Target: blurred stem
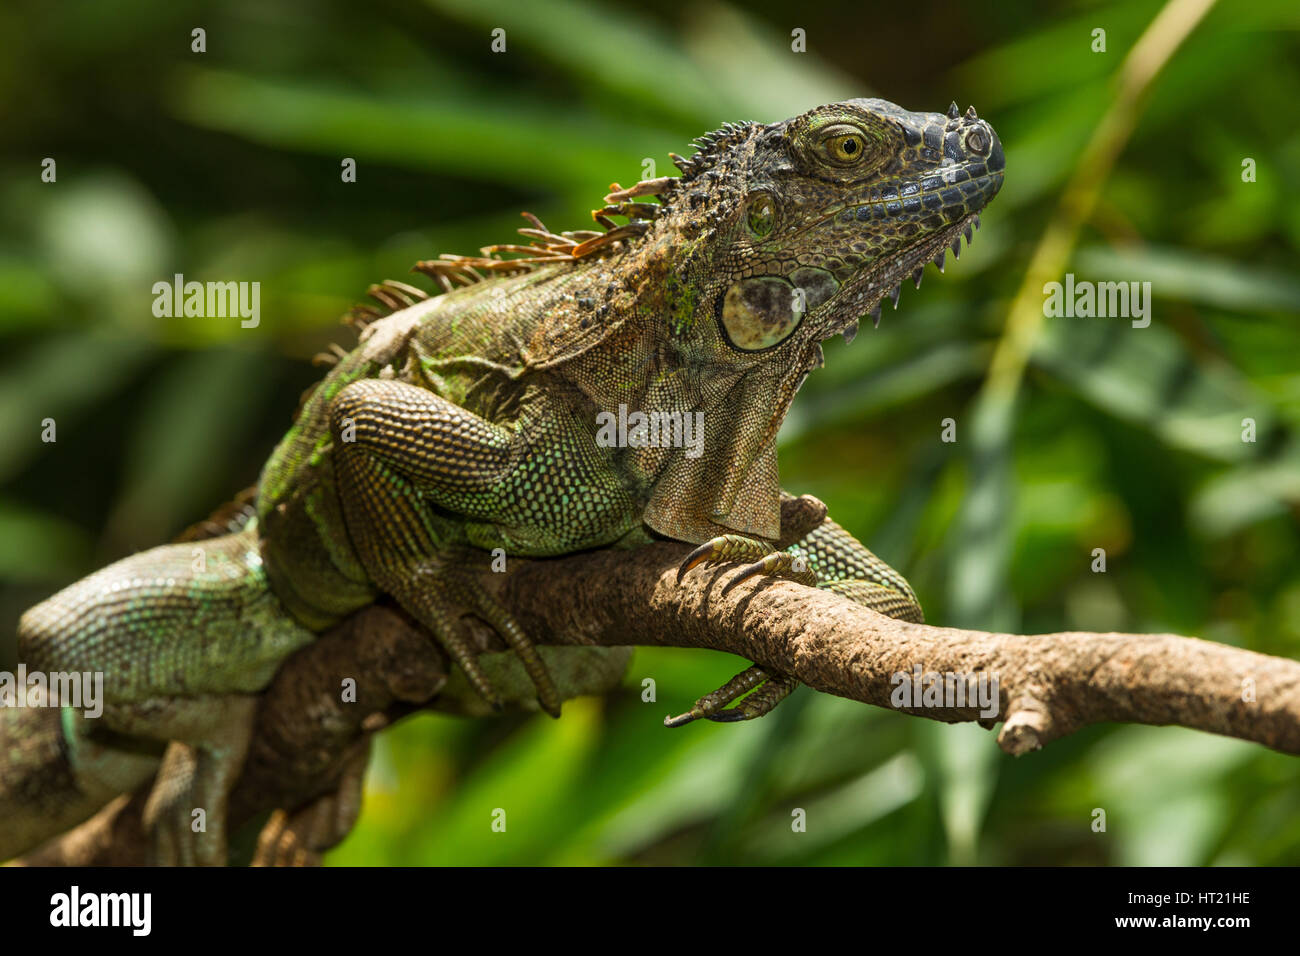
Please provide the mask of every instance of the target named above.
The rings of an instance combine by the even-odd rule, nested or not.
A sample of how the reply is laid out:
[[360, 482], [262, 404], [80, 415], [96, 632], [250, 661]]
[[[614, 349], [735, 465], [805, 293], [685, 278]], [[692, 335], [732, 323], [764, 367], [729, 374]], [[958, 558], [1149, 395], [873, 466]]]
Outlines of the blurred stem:
[[1082, 225], [1092, 215], [1103, 186], [1137, 122], [1154, 79], [1217, 0], [1169, 0], [1135, 44], [1120, 69], [1114, 100], [1082, 152], [1054, 215], [1036, 249], [1023, 282], [1013, 302], [1005, 329], [994, 353], [985, 389], [1014, 396], [1043, 321], [1042, 289], [1046, 282], [1057, 280], [1065, 270]]
[[1120, 68], [1113, 100], [1079, 158], [1055, 212], [1034, 253], [1022, 283], [1012, 303], [1006, 325], [994, 351], [989, 370], [970, 417], [971, 448], [967, 495], [954, 530], [955, 540], [949, 574], [949, 617], [959, 626], [1010, 629], [1017, 626], [1017, 611], [1004, 581], [1012, 547], [1013, 480], [1010, 464], [1015, 405], [1023, 375], [1043, 324], [1043, 284], [1060, 278], [1066, 269], [1081, 228], [1095, 210], [1103, 186], [1136, 125], [1155, 77], [1212, 7], [1216, 0], [1169, 0], [1138, 40]]

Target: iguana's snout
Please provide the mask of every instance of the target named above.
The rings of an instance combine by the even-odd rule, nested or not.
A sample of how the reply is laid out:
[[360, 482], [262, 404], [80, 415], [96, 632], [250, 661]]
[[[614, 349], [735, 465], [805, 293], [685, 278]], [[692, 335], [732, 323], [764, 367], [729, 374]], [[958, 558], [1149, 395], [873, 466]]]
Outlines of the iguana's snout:
[[903, 140], [901, 150], [895, 141], [893, 160], [882, 165], [878, 176], [858, 190], [836, 217], [838, 223], [849, 227], [848, 236], [861, 224], [879, 224], [877, 228], [864, 230], [878, 235], [877, 249], [883, 250], [907, 249], [920, 239], [944, 230], [979, 212], [996, 195], [1002, 184], [1005, 161], [1001, 143], [994, 129], [970, 107], [961, 115], [954, 101], [946, 114], [905, 112], [880, 100], [853, 101], [868, 105], [896, 121]]
[[909, 112], [883, 100], [856, 100], [850, 102], [898, 129], [898, 136], [885, 136], [887, 159], [880, 162], [874, 175], [855, 185], [850, 196], [819, 224], [827, 245], [848, 250], [831, 269], [841, 284], [842, 299], [856, 315], [846, 321], [842, 315], [828, 315], [820, 331], [826, 336], [843, 330], [851, 341], [860, 315], [867, 312], [878, 325], [883, 298], [889, 297], [896, 309], [902, 282], [910, 277], [919, 289], [926, 264], [932, 262], [942, 273], [948, 250], [959, 258], [963, 233], [969, 243], [980, 223], [979, 213], [1001, 189], [1006, 162], [1000, 140], [990, 124], [978, 116], [973, 105], [962, 114], [954, 101], [945, 114]]

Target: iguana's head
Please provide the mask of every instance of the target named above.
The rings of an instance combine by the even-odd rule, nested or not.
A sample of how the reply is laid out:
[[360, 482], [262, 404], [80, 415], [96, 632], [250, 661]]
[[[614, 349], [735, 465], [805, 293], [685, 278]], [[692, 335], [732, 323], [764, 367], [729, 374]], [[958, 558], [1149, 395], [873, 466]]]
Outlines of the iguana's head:
[[776, 433], [805, 375], [822, 361], [821, 341], [839, 332], [851, 341], [863, 317], [878, 321], [883, 298], [897, 300], [899, 285], [932, 261], [942, 268], [946, 250], [959, 251], [963, 232], [969, 241], [979, 213], [1002, 187], [1005, 155], [995, 131], [974, 112], [913, 113], [880, 99], [859, 99], [821, 107], [775, 125], [730, 125], [699, 140], [700, 151], [689, 160], [673, 157], [684, 175], [656, 188], [664, 207], [646, 233], [635, 294], [639, 304], [660, 317], [670, 360], [661, 362], [643, 402], [649, 407], [687, 407], [703, 411], [707, 450], [698, 460], [648, 461], [659, 476], [644, 520], [662, 534], [699, 541], [722, 528], [774, 538], [777, 506]]
[[766, 355], [779, 362], [783, 351], [800, 351], [838, 332], [851, 339], [862, 316], [878, 321], [883, 298], [896, 298], [900, 283], [912, 276], [919, 286], [922, 267], [933, 260], [941, 269], [947, 249], [959, 253], [962, 232], [969, 238], [980, 211], [1001, 188], [1005, 160], [996, 132], [971, 109], [961, 116], [954, 104], [947, 114], [909, 112], [881, 99], [861, 99], [820, 107], [795, 118], [767, 126], [731, 126], [705, 139], [700, 154], [683, 163], [684, 175], [675, 190], [676, 219], [690, 218], [687, 208], [698, 203], [708, 220], [710, 273], [719, 279], [711, 301], [703, 303], [726, 344], [739, 354]]

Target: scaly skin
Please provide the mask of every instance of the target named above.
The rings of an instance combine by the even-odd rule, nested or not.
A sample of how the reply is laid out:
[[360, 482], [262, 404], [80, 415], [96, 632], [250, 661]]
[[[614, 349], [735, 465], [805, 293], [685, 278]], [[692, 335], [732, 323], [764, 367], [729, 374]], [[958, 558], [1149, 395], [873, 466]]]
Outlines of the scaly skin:
[[[104, 726], [104, 721], [83, 720], [72, 710], [0, 708], [0, 861], [22, 853], [84, 821], [119, 794], [130, 793], [154, 779], [162, 762], [163, 744], [145, 739], [130, 739]], [[337, 793], [326, 793], [309, 805], [290, 807], [276, 813], [259, 839], [257, 864], [282, 865], [316, 860], [320, 851], [346, 837], [356, 810], [362, 760], [341, 777]], [[606, 692], [619, 684], [632, 649], [554, 646], [540, 649], [563, 699]], [[482, 654], [478, 660], [507, 708], [527, 711], [536, 707], [535, 689], [513, 653]], [[251, 505], [257, 489], [249, 489], [209, 518], [184, 532], [177, 540], [195, 542], [240, 532], [256, 517]], [[492, 711], [468, 684], [462, 671], [455, 668], [431, 705], [441, 712], [463, 716], [484, 716]]]
[[[206, 567], [195, 567], [192, 544], [170, 545], [123, 560], [29, 610], [20, 624], [20, 649], [31, 668], [105, 671], [108, 727], [134, 737], [172, 742], [146, 815], [160, 862], [221, 863], [225, 855], [223, 805], [246, 748], [252, 702], [285, 655], [384, 592], [393, 597], [440, 642], [486, 701], [497, 697], [459, 626], [467, 612], [492, 624], [524, 663], [544, 708], [558, 715], [561, 696], [520, 626], [465, 571], [466, 549], [503, 549], [507, 555], [546, 557], [594, 547], [631, 547], [659, 536], [701, 545], [683, 567], [740, 559], [752, 562], [739, 577], [766, 572], [824, 585], [885, 613], [920, 620], [920, 609], [904, 579], [830, 521], [783, 542], [775, 436], [800, 383], [822, 361], [820, 341], [836, 333], [850, 338], [902, 281], [959, 244], [1002, 183], [1002, 149], [992, 129], [973, 113], [913, 114], [878, 99], [824, 106], [772, 126], [731, 125], [702, 139], [696, 157], [676, 161], [684, 175], [614, 189], [594, 216], [606, 230], [553, 234], [534, 219], [530, 245], [488, 247], [480, 258], [448, 257], [416, 266], [444, 286], [436, 299], [398, 282], [371, 290], [393, 313], [373, 321], [309, 398], [262, 472], [255, 521], [203, 544]], [[613, 448], [598, 440], [599, 416], [620, 408], [703, 417], [703, 454], [641, 442]], [[702, 700], [683, 718], [743, 719], [765, 713], [795, 685], [758, 667]], [[191, 832], [194, 808], [207, 811], [207, 832]], [[734, 710], [723, 706], [752, 689]]]

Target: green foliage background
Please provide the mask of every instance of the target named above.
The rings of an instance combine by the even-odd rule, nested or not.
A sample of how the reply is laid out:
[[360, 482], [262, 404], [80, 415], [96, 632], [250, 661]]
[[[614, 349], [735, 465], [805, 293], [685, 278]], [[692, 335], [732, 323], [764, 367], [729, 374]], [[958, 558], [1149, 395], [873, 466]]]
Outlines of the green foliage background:
[[[640, 3], [282, 0], [198, 3], [17, 0], [0, 8], [0, 602], [0, 666], [12, 667], [14, 626], [22, 609], [105, 562], [166, 540], [252, 480], [316, 371], [307, 359], [347, 335], [336, 318], [378, 278], [404, 278], [414, 260], [506, 240], [527, 208], [556, 228], [580, 228], [610, 181], [633, 182], [695, 136], [728, 120], [773, 121], [833, 99], [878, 94], [916, 110], [974, 103], [1006, 144], [1008, 181], [970, 249], [851, 345], [827, 344], [827, 368], [810, 378], [783, 433], [782, 483], [826, 500], [836, 518], [911, 578], [932, 622], [992, 629], [1177, 631], [1283, 656], [1300, 656], [1300, 189], [1300, 12], [1291, 0], [1221, 3], [1182, 46], [1157, 80], [1068, 262], [1079, 279], [1151, 280], [1156, 301], [1150, 329], [1094, 318], [1043, 321], [1001, 441], [981, 450], [971, 416], [1027, 265], [1083, 148], [1114, 99], [1120, 64], [1160, 2], [913, 4]], [[1300, 763], [1257, 746], [1178, 729], [1096, 726], [1019, 761], [1000, 754], [987, 731], [910, 718], [801, 689], [767, 720], [666, 731], [660, 722], [743, 665], [710, 652], [639, 650], [621, 694], [567, 704], [564, 720], [411, 718], [379, 739], [361, 822], [330, 863], [1220, 864], [1300, 862]], [[262, 281], [262, 325], [249, 331], [228, 319], [155, 319], [150, 286], [173, 275]], [[358, 160], [358, 182], [339, 182], [343, 156]], [[808, 833], [791, 833], [791, 808], [807, 810]], [[207, 53], [190, 52], [192, 27], [207, 29]], [[39, 181], [45, 156], [58, 160], [56, 185]], [[937, 440], [946, 417], [959, 423], [955, 445]], [[1241, 442], [1242, 418], [1256, 418], [1260, 440]], [[57, 444], [38, 440], [45, 417], [57, 420]], [[793, 28], [806, 29], [808, 53], [790, 52]], [[508, 810], [506, 834], [488, 828], [495, 807]], [[506, 29], [507, 53], [488, 51], [495, 27]], [[1089, 571], [1096, 547], [1108, 553], [1106, 574]], [[657, 681], [657, 703], [639, 699], [645, 677]], [[1091, 52], [1096, 27], [1107, 30], [1107, 53]], [[1107, 811], [1107, 832], [1092, 832], [1093, 808]], [[1257, 181], [1242, 182], [1243, 158], [1256, 160]]]

